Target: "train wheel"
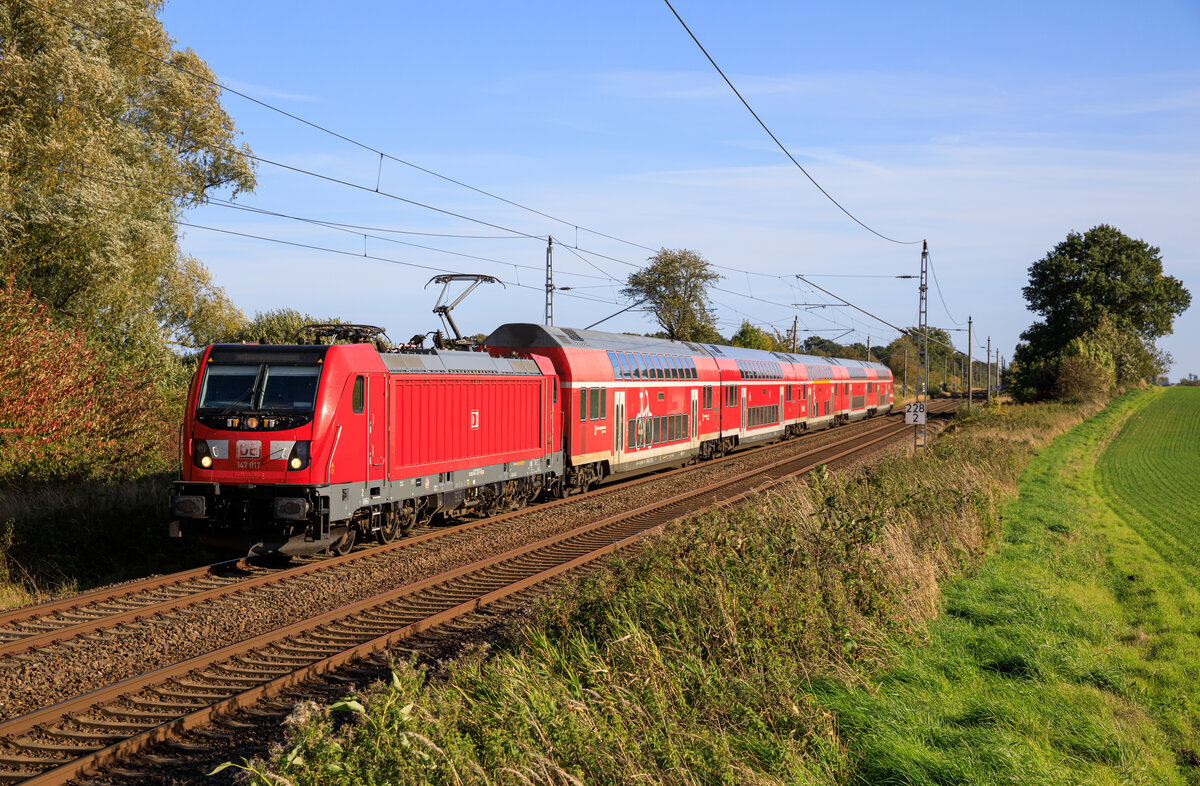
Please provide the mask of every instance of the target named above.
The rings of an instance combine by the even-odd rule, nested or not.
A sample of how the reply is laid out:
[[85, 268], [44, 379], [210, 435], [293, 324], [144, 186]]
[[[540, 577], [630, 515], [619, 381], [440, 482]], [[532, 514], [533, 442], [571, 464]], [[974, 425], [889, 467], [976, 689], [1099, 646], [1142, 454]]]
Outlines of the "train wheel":
[[352, 550], [356, 540], [357, 526], [351, 525], [343, 536], [332, 545], [329, 548], [330, 553], [339, 556], [347, 554]]
[[395, 512], [389, 512], [384, 518], [381, 527], [375, 531], [375, 536], [378, 543], [386, 545], [394, 541], [401, 532], [402, 528], [400, 523], [401, 515]]

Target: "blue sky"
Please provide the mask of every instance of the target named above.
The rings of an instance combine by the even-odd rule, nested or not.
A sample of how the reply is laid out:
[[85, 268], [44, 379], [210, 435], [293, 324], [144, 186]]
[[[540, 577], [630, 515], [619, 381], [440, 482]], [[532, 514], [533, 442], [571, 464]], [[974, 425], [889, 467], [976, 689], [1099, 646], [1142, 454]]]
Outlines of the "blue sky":
[[[364, 186], [367, 192], [262, 164], [257, 191], [237, 202], [281, 213], [382, 229], [474, 237], [381, 234], [422, 248], [211, 205], [187, 214], [192, 223], [342, 250], [336, 255], [191, 228], [183, 241], [247, 313], [284, 307], [384, 326], [397, 341], [436, 328], [434, 272], [398, 263], [496, 275], [508, 285], [481, 287], [454, 312], [464, 332], [487, 332], [504, 321], [542, 321], [545, 244], [373, 193], [374, 189], [498, 226], [580, 247], [556, 251], [556, 313], [557, 325], [584, 327], [624, 307], [617, 291], [627, 276], [657, 247], [697, 249], [727, 276], [714, 296], [723, 333], [732, 333], [743, 319], [783, 330], [798, 316], [804, 327], [830, 337], [886, 344], [896, 332], [846, 308], [803, 309], [790, 304], [829, 301], [792, 278], [794, 273], [884, 276], [919, 272], [920, 247], [886, 242], [860, 228], [837, 209], [788, 161], [736, 99], [663, 3], [457, 2], [344, 4], [175, 0], [161, 15], [178, 46], [196, 49], [226, 85], [409, 162], [554, 216], [560, 223], [390, 161], [228, 93], [224, 102], [253, 151], [262, 157]], [[1020, 294], [1029, 266], [1071, 232], [1105, 222], [1161, 248], [1166, 269], [1200, 298], [1200, 6], [1193, 0], [1140, 3], [742, 3], [677, 0], [674, 7], [776, 135], [817, 181], [857, 217], [884, 235], [904, 240], [927, 239], [944, 302], [931, 287], [930, 323], [952, 329], [973, 315], [978, 345], [990, 337], [1006, 358], [1032, 319]], [[817, 276], [811, 280], [897, 325], [915, 324], [918, 302], [915, 281]], [[1171, 376], [1200, 372], [1199, 305], [1177, 320], [1175, 334], [1159, 342], [1177, 359]], [[604, 330], [653, 331], [651, 317], [634, 312], [606, 321]]]

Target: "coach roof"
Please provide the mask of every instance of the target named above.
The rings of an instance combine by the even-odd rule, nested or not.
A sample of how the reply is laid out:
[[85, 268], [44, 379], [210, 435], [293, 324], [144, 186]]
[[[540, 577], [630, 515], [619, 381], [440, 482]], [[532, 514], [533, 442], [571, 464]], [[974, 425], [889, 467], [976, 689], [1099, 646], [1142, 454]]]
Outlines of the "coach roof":
[[521, 348], [554, 347], [643, 352], [692, 356], [708, 354], [698, 344], [629, 334], [620, 334], [526, 323], [508, 323], [497, 328], [484, 342], [486, 346]]
[[484, 342], [487, 346], [521, 348], [555, 347], [656, 353], [738, 360], [769, 360], [811, 366], [837, 366], [849, 369], [851, 378], [865, 378], [865, 368], [890, 373], [886, 366], [872, 362], [757, 350], [740, 347], [683, 342], [637, 335], [620, 334], [526, 323], [508, 323], [497, 328]]

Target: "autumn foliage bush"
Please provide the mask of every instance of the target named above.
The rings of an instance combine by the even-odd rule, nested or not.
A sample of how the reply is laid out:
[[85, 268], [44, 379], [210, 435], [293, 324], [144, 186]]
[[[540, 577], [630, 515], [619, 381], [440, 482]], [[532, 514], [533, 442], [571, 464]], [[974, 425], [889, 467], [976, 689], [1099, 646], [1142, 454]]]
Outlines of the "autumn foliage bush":
[[88, 478], [97, 479], [127, 478], [166, 469], [174, 463], [176, 419], [154, 375], [134, 360], [118, 355], [77, 331], [54, 325], [47, 308], [10, 278], [0, 284], [0, 486], [33, 481]]

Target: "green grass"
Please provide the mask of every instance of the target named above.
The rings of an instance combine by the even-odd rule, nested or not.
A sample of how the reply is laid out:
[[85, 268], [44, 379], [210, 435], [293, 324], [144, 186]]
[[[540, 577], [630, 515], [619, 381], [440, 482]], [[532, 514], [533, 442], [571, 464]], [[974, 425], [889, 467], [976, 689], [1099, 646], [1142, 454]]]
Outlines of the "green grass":
[[1195, 586], [1200, 578], [1200, 387], [1175, 387], [1166, 390], [1131, 418], [1097, 463], [1098, 485], [1111, 505], [1126, 522]]
[[[1177, 399], [1144, 392], [1128, 395], [1042, 452], [1023, 476], [1019, 497], [1005, 509], [1005, 533], [998, 554], [976, 575], [948, 586], [943, 597], [945, 615], [929, 627], [930, 646], [899, 650], [899, 664], [864, 687], [826, 679], [815, 690], [819, 702], [833, 710], [848, 747], [852, 782], [912, 784], [973, 783], [1199, 783], [1197, 740], [1200, 733], [1200, 648], [1197, 637], [1197, 591], [1177, 575], [1174, 564], [1140, 538], [1140, 530], [1106, 503], [1132, 500], [1158, 524], [1185, 541], [1187, 515], [1175, 517], [1170, 503], [1147, 502], [1141, 474], [1130, 474], [1098, 491], [1094, 467], [1099, 454], [1101, 466], [1128, 467], [1127, 451], [1148, 457], [1134, 466], [1166, 468], [1166, 477], [1190, 483], [1193, 477], [1170, 462], [1194, 435], [1197, 398], [1177, 408]], [[1107, 452], [1105, 447], [1128, 418], [1132, 418]]]

